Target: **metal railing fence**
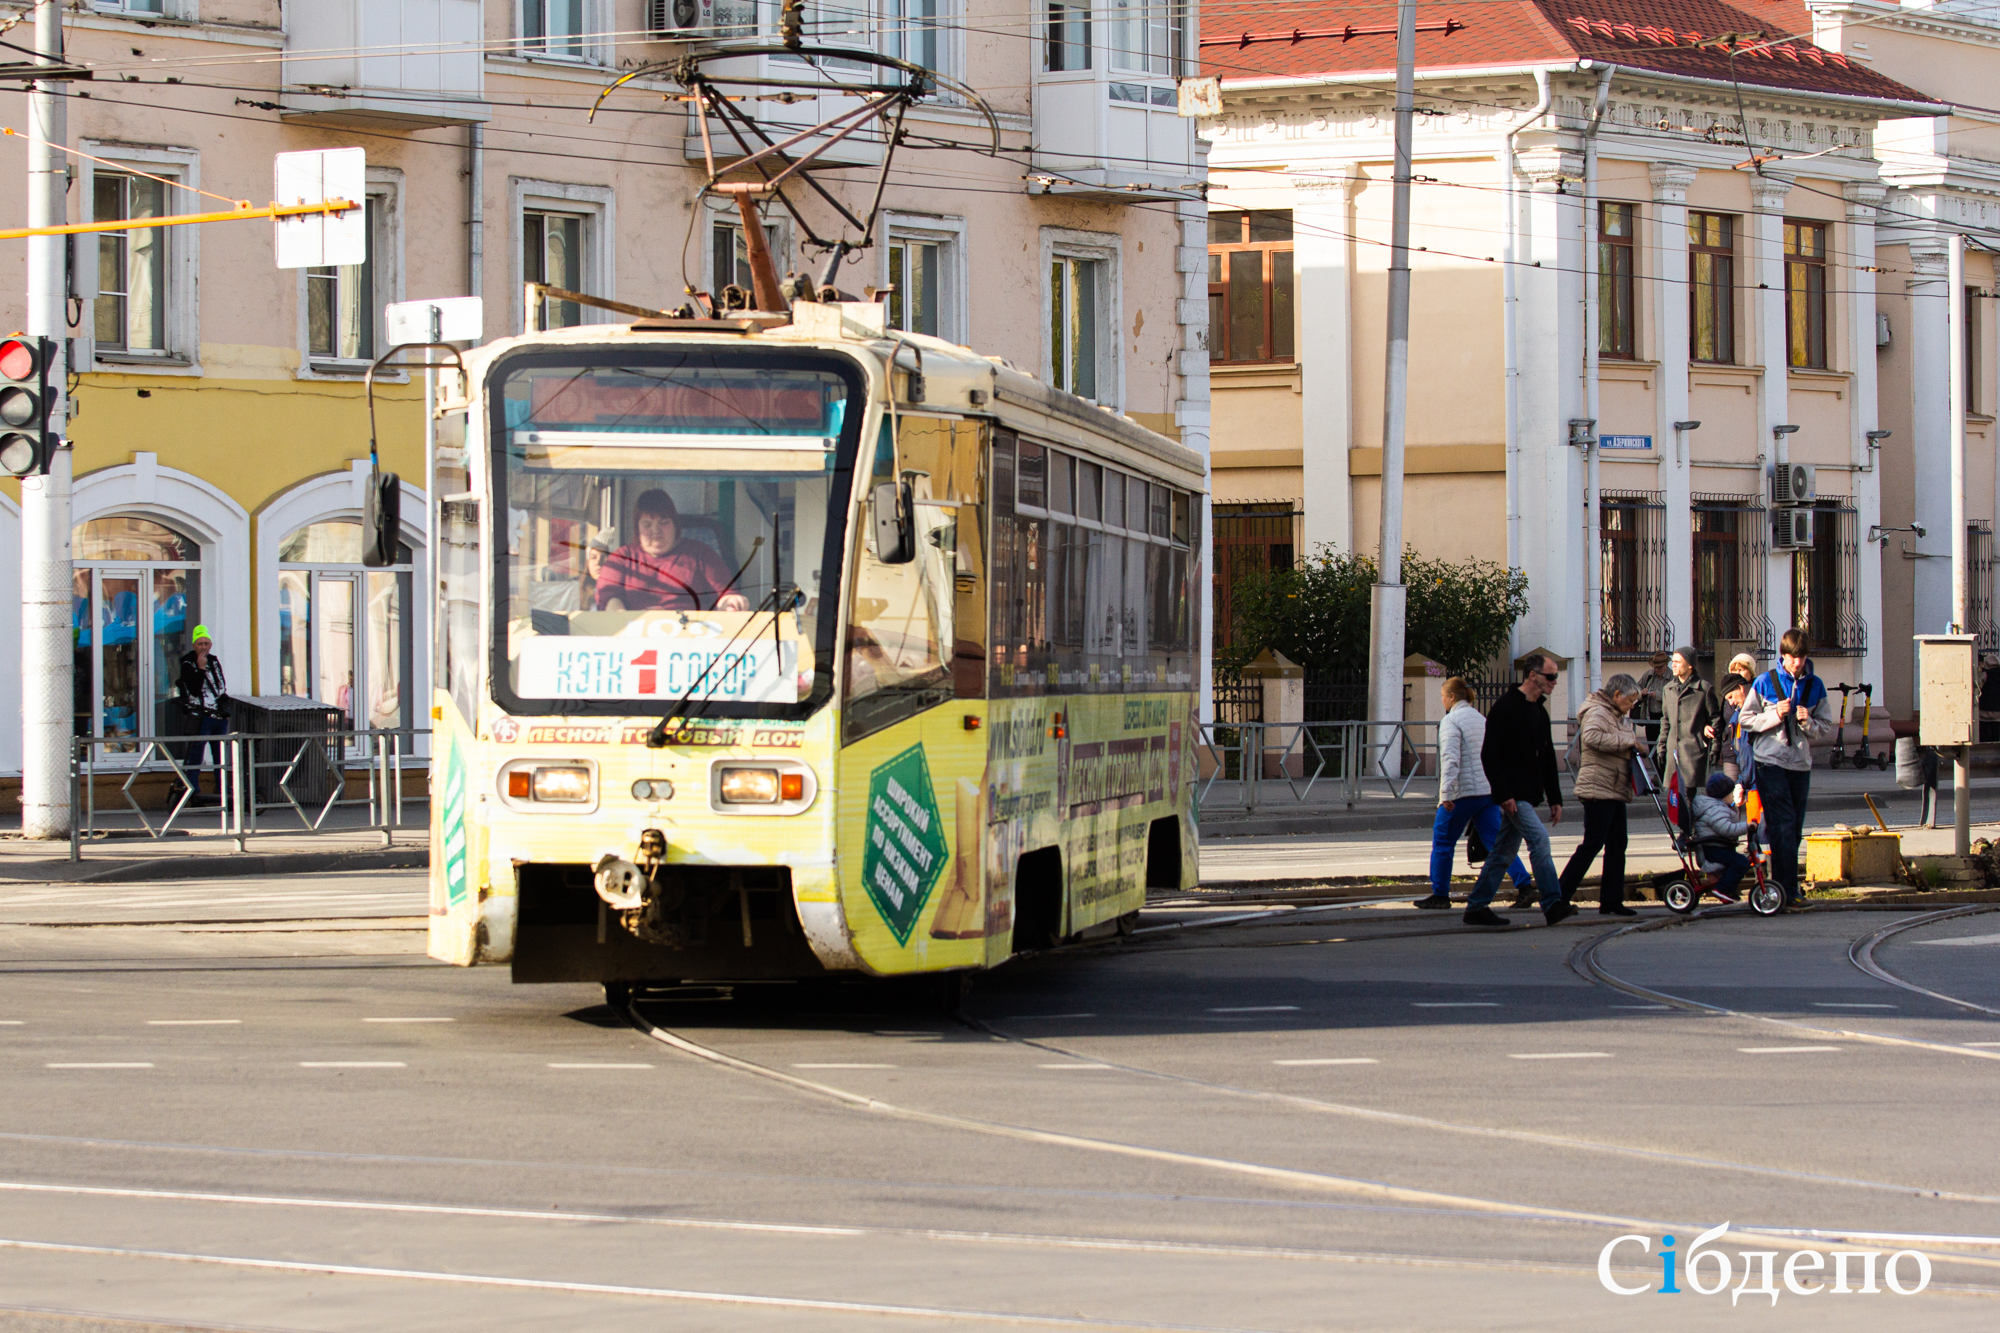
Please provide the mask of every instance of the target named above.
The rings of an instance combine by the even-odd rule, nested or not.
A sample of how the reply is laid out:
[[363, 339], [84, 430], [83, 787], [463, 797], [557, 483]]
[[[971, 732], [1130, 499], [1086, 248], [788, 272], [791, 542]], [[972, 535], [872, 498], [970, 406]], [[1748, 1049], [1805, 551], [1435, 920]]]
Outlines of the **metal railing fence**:
[[[135, 735], [73, 738], [71, 861], [81, 860], [85, 842], [113, 833], [140, 834], [158, 840], [175, 833], [232, 840], [241, 852], [252, 836], [376, 832], [386, 848], [404, 824], [403, 779], [406, 765], [421, 773], [429, 761], [415, 754], [418, 737], [429, 735], [428, 729], [347, 729], [285, 734], [232, 732], [200, 737]], [[122, 778], [115, 789], [123, 805], [99, 810], [99, 780]], [[165, 808], [142, 806], [134, 791], [159, 785], [164, 778]], [[200, 798], [196, 778], [213, 772], [218, 793], [213, 807]], [[136, 820], [136, 826], [107, 822], [112, 814]], [[348, 787], [358, 778], [364, 794], [347, 796]], [[360, 811], [359, 821], [335, 817], [342, 811]], [[197, 831], [212, 818], [212, 828]]]

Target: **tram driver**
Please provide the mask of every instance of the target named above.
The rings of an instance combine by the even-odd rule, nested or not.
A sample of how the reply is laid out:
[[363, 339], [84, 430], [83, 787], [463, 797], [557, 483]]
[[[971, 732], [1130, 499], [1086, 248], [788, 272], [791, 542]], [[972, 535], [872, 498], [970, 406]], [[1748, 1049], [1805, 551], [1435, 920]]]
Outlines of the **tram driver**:
[[681, 536], [678, 508], [666, 491], [655, 488], [640, 494], [635, 505], [635, 540], [604, 555], [595, 582], [596, 609], [616, 611], [678, 610], [749, 611], [749, 599], [732, 587], [734, 575], [714, 550], [702, 542]]

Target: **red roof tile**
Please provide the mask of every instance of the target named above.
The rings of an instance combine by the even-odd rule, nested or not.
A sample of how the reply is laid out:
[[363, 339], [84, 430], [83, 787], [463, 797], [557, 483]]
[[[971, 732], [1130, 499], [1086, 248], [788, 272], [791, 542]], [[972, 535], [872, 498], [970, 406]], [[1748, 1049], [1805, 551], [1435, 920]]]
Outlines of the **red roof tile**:
[[[1807, 26], [1801, 0], [1587, 0], [1488, 0], [1477, 3], [1431, 0], [1419, 6], [1418, 23], [1461, 22], [1463, 31], [1418, 33], [1416, 57], [1419, 69], [1553, 63], [1590, 59], [1641, 70], [1834, 95], [1928, 102], [1937, 100], [1802, 39], [1775, 40]], [[1212, 43], [1239, 30], [1260, 33], [1352, 27], [1392, 29], [1380, 35], [1204, 47], [1203, 70], [1226, 80], [1390, 71], [1394, 67], [1394, 3], [1337, 4], [1288, 2], [1244, 4], [1218, 0], [1204, 9], [1203, 40]], [[1735, 54], [1710, 44], [1734, 33]]]

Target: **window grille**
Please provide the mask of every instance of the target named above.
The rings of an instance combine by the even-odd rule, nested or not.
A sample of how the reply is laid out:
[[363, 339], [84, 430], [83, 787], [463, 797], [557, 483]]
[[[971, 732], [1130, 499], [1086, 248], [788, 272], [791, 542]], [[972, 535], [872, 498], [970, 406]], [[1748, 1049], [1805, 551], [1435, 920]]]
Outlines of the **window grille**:
[[1673, 650], [1674, 629], [1666, 607], [1667, 566], [1664, 498], [1661, 492], [1612, 492], [1600, 492], [1600, 539], [1602, 628], [1601, 651], [1606, 658], [1645, 658], [1655, 652]]
[[1214, 566], [1213, 601], [1218, 651], [1234, 642], [1236, 626], [1234, 595], [1237, 583], [1244, 577], [1276, 569], [1291, 569], [1296, 562], [1295, 525], [1303, 511], [1290, 502], [1260, 504], [1214, 505]]
[[1759, 644], [1771, 644], [1776, 637], [1766, 612], [1765, 571], [1768, 548], [1767, 518], [1761, 495], [1695, 494], [1690, 501], [1693, 538], [1694, 640], [1696, 648], [1712, 650], [1717, 639], [1746, 639]]
[[1995, 624], [1995, 562], [1993, 526], [1990, 520], [1974, 520], [1967, 525], [1970, 611], [1967, 632], [1978, 634], [1980, 650], [2000, 650], [2000, 627]]

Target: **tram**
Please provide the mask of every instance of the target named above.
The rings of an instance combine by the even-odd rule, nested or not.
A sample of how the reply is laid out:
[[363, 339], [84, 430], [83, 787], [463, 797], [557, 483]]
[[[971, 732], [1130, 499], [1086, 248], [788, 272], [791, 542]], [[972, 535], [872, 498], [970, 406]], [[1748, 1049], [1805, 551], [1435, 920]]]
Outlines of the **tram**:
[[1130, 926], [1149, 888], [1195, 884], [1195, 703], [1204, 461], [1193, 451], [997, 361], [943, 341], [886, 328], [881, 303], [797, 301], [788, 314], [645, 319], [532, 333], [469, 351], [437, 410], [430, 954], [451, 964], [508, 963], [515, 982], [654, 983], [940, 972], [991, 967], [1018, 953]]

